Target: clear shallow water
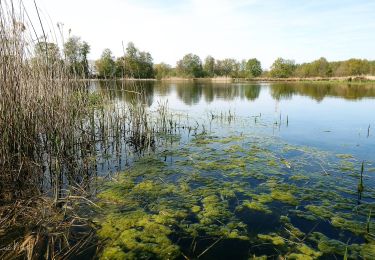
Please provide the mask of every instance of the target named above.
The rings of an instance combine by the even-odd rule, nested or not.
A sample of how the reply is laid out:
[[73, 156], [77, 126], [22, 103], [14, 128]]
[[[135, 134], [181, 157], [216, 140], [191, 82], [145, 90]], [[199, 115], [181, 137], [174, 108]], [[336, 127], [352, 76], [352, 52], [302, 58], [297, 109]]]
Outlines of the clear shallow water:
[[[112, 98], [122, 102], [129, 102], [136, 91], [145, 92], [144, 103], [152, 110], [156, 110], [159, 103], [168, 100], [169, 108], [176, 113], [175, 119], [184, 127], [176, 128], [170, 145], [159, 147], [157, 154], [137, 160], [132, 167], [121, 174], [116, 182], [107, 182], [99, 197], [108, 209], [101, 220], [103, 228], [99, 232], [100, 237], [109, 241], [104, 253], [107, 257], [112, 256], [136, 258], [172, 258], [241, 259], [264, 255], [275, 258], [280, 255], [293, 259], [321, 259], [343, 258], [346, 249], [350, 258], [375, 258], [374, 225], [375, 200], [374, 179], [374, 137], [371, 126], [368, 135], [368, 125], [375, 125], [375, 88], [364, 85], [351, 86], [335, 84], [226, 84], [190, 83], [139, 83], [135, 86], [112, 82], [93, 86], [98, 91], [111, 92]], [[360, 169], [364, 160], [364, 192], [358, 193]], [[119, 166], [115, 170], [120, 170], [127, 167]]]
[[[246, 118], [261, 115], [270, 122], [279, 122], [281, 116], [282, 124], [271, 129], [274, 136], [278, 136], [288, 142], [320, 148], [336, 152], [353, 154], [364, 160], [375, 160], [375, 84], [364, 84], [352, 85], [344, 83], [261, 83], [235, 83], [231, 84], [190, 82], [175, 83], [163, 82], [144, 82], [135, 84], [141, 88], [146, 92], [145, 102], [150, 108], [155, 110], [159, 102], [168, 100], [169, 106], [172, 110], [187, 114], [192, 118], [203, 118], [212, 112], [217, 113], [226, 113], [230, 111], [238, 117]], [[122, 88], [133, 89], [132, 82], [124, 86], [124, 82], [101, 83], [95, 83], [95, 88], [110, 89], [119, 100], [129, 101], [133, 94], [121, 92]], [[368, 136], [368, 128], [370, 124], [370, 135]], [[288, 125], [285, 124], [288, 117]]]

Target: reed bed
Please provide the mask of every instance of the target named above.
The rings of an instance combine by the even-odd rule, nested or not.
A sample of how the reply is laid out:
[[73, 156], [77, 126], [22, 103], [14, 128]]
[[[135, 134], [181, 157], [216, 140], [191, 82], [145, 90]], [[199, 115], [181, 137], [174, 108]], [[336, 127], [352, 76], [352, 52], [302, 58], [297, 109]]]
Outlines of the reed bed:
[[84, 130], [79, 128], [79, 122], [89, 111], [89, 99], [85, 89], [72, 82], [71, 76], [63, 63], [50, 62], [47, 58], [43, 60], [33, 59], [34, 46], [27, 24], [23, 20], [26, 10], [16, 11], [12, 1], [1, 1], [0, 6], [1, 13], [0, 20], [1, 33], [0, 64], [0, 126], [1, 130], [0, 145], [1, 187], [0, 201], [12, 201], [16, 198], [31, 196], [30, 192], [38, 191], [45, 185], [54, 187], [54, 195], [57, 200], [59, 196], [58, 189], [61, 185], [64, 171], [73, 166], [72, 159], [76, 146], [85, 138], [81, 136]]
[[1, 15], [0, 84], [0, 126], [1, 130], [0, 145], [1, 187], [0, 202], [12, 201], [16, 198], [29, 197], [31, 192], [51, 191], [56, 203], [62, 196], [62, 191], [66, 184], [80, 184], [94, 174], [98, 156], [123, 152], [126, 145], [138, 151], [152, 148], [155, 144], [155, 133], [167, 132], [173, 125], [166, 104], [161, 104], [156, 114], [149, 112], [143, 102], [143, 91], [135, 86], [133, 92], [134, 96], [130, 102], [122, 103], [110, 101], [110, 97], [100, 92], [90, 93], [86, 83], [76, 80], [81, 75], [72, 75], [69, 71], [66, 62], [53, 62], [47, 58], [43, 60], [33, 57], [34, 46], [29, 30], [23, 20], [26, 10], [14, 11], [11, 1], [0, 2]]
[[[162, 104], [156, 113], [149, 112], [142, 102], [144, 93], [141, 89], [134, 88], [134, 98], [128, 104], [111, 101], [111, 97], [99, 92], [91, 93], [86, 82], [81, 80], [83, 75], [72, 74], [66, 60], [56, 61], [49, 58], [47, 45], [45, 58], [37, 58], [34, 53], [36, 44], [46, 44], [48, 36], [44, 35], [42, 40], [35, 35], [33, 23], [24, 19], [29, 16], [22, 4], [17, 6], [10, 0], [0, 2], [0, 185], [0, 248], [5, 249], [0, 253], [0, 258], [11, 258], [19, 256], [26, 258], [65, 258], [80, 251], [81, 247], [86, 247], [95, 240], [94, 229], [88, 218], [83, 218], [75, 215], [76, 205], [93, 204], [90, 200], [92, 181], [97, 175], [100, 162], [106, 158], [116, 158], [121, 161], [124, 154], [135, 152], [141, 155], [147, 151], [155, 150], [158, 142], [157, 137], [161, 134], [171, 132], [173, 116], [169, 113], [166, 104]], [[75, 232], [75, 226], [85, 227], [83, 232]]]

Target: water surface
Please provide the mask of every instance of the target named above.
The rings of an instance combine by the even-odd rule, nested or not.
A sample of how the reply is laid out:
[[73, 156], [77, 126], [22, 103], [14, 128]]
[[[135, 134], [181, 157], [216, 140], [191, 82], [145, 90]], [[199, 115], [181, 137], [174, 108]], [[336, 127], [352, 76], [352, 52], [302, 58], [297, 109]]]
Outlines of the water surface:
[[375, 86], [363, 84], [355, 85], [317, 83], [241, 83], [225, 84], [201, 82], [144, 82], [140, 83], [100, 82], [93, 85], [93, 89], [109, 93], [116, 102], [131, 102], [138, 91], [143, 93], [142, 102], [151, 110], [157, 110], [160, 103], [167, 102], [174, 115], [175, 128], [164, 138], [171, 141], [157, 148], [156, 152], [135, 160], [133, 166], [118, 165], [114, 168], [108, 163], [109, 171], [125, 170], [115, 182], [108, 180], [99, 196], [107, 210], [101, 220], [102, 227], [99, 231], [99, 236], [109, 242], [104, 250], [104, 257], [157, 258], [248, 259], [254, 256], [268, 256], [271, 260], [281, 256], [291, 259], [328, 259], [345, 257], [370, 259], [375, 257], [374, 225], [375, 201], [375, 139], [373, 131], [375, 124]]
[[[152, 109], [156, 109], [159, 102], [168, 100], [169, 106], [172, 110], [188, 114], [193, 118], [202, 118], [211, 112], [218, 113], [231, 111], [237, 116], [246, 118], [261, 115], [268, 120], [274, 122], [279, 122], [281, 117], [282, 125], [272, 129], [272, 134], [292, 143], [311, 146], [344, 153], [352, 153], [366, 160], [374, 160], [375, 148], [375, 84], [319, 83], [236, 83], [231, 84], [202, 82], [143, 82], [135, 84], [143, 89], [145, 94], [144, 103]], [[110, 90], [117, 99], [125, 102], [131, 100], [133, 93], [124, 92], [124, 89], [134, 89], [134, 83], [115, 82], [107, 83], [95, 83], [95, 87], [105, 91]]]

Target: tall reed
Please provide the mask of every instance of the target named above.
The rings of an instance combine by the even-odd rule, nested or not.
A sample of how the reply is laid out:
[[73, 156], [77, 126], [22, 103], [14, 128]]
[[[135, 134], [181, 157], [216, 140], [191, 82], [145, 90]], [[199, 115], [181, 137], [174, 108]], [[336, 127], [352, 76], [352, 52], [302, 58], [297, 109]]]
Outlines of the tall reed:
[[[90, 93], [86, 84], [77, 78], [83, 79], [81, 75], [72, 75], [68, 67], [68, 61], [52, 59], [46, 34], [39, 41], [33, 33], [35, 27], [30, 21], [26, 22], [23, 17], [30, 17], [22, 5], [16, 8], [12, 0], [0, 2], [0, 113], [0, 127], [1, 131], [0, 142], [0, 203], [12, 201], [16, 198], [21, 198], [48, 191], [54, 198], [56, 203], [63, 197], [63, 192], [67, 185], [77, 185], [81, 188], [96, 171], [98, 156], [110, 156], [126, 153], [124, 146], [131, 147], [138, 152], [154, 148], [156, 133], [167, 132], [173, 127], [172, 118], [168, 113], [165, 104], [160, 105], [157, 119], [147, 110], [142, 89], [135, 88], [131, 92], [135, 95], [127, 104], [112, 102], [102, 93]], [[37, 47], [43, 51], [45, 55], [34, 55]]]

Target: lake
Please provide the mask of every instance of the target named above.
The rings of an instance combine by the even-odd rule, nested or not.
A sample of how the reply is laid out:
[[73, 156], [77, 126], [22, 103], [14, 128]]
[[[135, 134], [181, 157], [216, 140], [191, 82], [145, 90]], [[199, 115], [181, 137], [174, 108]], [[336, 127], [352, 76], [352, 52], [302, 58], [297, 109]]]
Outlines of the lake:
[[98, 233], [100, 238], [106, 241], [103, 256], [109, 258], [249, 259], [253, 257], [267, 257], [271, 259], [281, 256], [291, 259], [375, 258], [375, 228], [373, 224], [375, 215], [375, 84], [324, 83], [213, 83], [205, 81], [167, 82], [113, 82], [91, 82], [90, 90], [109, 94], [112, 101], [121, 104], [129, 103], [142, 92], [142, 103], [151, 111], [160, 111], [160, 104], [167, 106], [172, 114], [170, 121], [171, 130], [160, 138], [163, 142], [158, 143], [153, 151], [134, 157], [130, 162], [109, 157], [98, 162], [100, 176], [112, 175], [115, 181], [104, 178], [98, 197], [99, 203], [105, 209], [98, 218], [101, 227]]

